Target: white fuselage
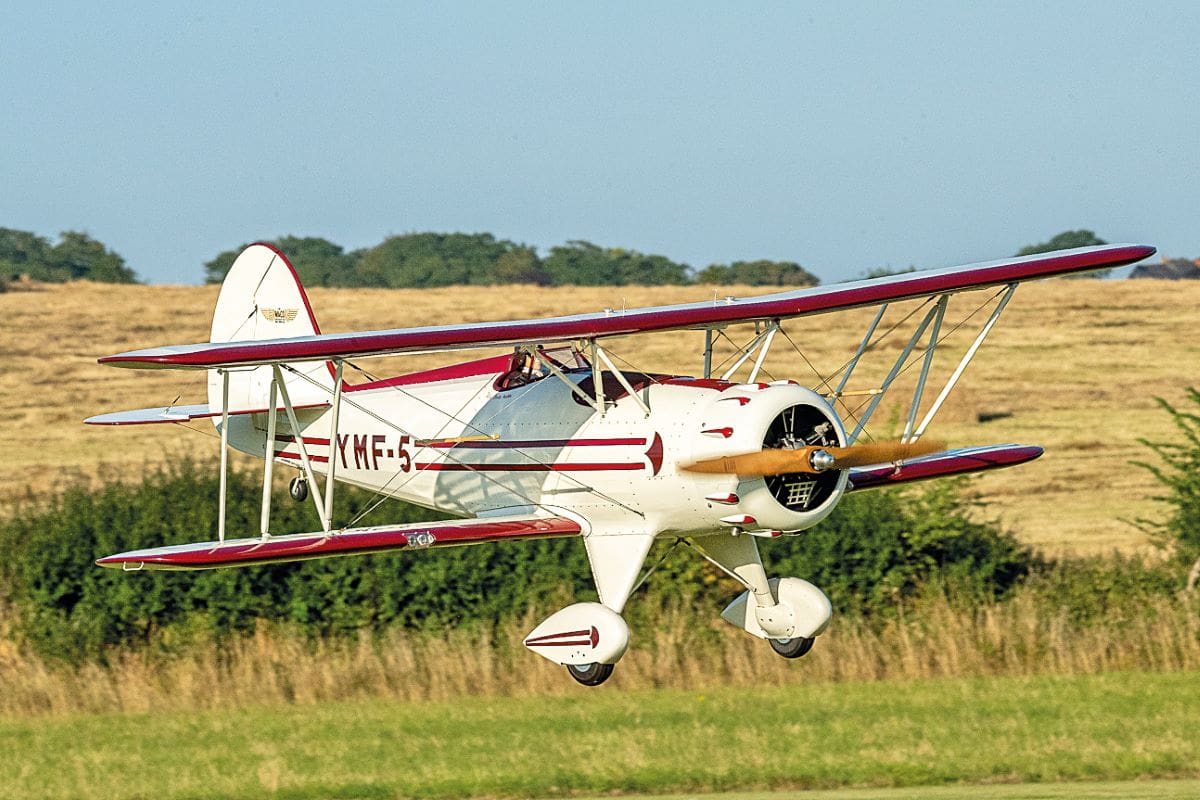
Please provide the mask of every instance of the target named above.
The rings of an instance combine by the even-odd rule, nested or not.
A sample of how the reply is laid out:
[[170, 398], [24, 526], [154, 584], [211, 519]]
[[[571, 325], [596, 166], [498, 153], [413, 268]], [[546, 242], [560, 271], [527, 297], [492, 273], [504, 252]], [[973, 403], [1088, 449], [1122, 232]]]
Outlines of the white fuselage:
[[[325, 472], [330, 458], [336, 459], [335, 479], [461, 516], [483, 516], [532, 507], [579, 518], [590, 528], [632, 525], [657, 533], [707, 531], [730, 527], [796, 529], [813, 526], [833, 508], [846, 483], [843, 475], [825, 503], [800, 511], [783, 507], [772, 495], [763, 479], [693, 473], [678, 468], [701, 459], [758, 451], [770, 422], [784, 409], [798, 405], [819, 408], [832, 423], [841, 442], [846, 438], [834, 413], [819, 395], [796, 385], [735, 384], [677, 378], [652, 383], [637, 394], [650, 411], [622, 391], [613, 391], [603, 415], [573, 392], [562, 379], [550, 376], [511, 389], [497, 389], [497, 373], [429, 382], [350, 389], [344, 392], [335, 437], [330, 408], [298, 411], [300, 430], [315, 471]], [[231, 419], [230, 444], [260, 458], [265, 452], [267, 413]], [[276, 451], [279, 462], [300, 467], [299, 449], [285, 414], [277, 416]], [[575, 370], [565, 376], [576, 385], [590, 381], [591, 370]]]

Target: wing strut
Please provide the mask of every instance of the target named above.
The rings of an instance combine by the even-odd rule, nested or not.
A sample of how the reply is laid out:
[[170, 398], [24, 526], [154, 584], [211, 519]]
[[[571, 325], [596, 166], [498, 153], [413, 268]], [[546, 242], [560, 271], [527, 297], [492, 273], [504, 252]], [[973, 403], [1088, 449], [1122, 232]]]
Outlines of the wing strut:
[[218, 541], [224, 543], [226, 528], [227, 484], [229, 437], [229, 411], [230, 377], [228, 370], [219, 370], [222, 377], [221, 442], [219, 489], [218, 532]]
[[344, 363], [342, 359], [337, 359], [335, 368], [333, 402], [331, 412], [331, 424], [329, 458], [326, 476], [325, 499], [325, 518], [328, 531], [332, 526], [333, 512], [333, 499], [337, 458], [340, 405], [343, 391], [343, 377]]
[[920, 438], [950, 393], [995, 324], [1016, 290], [1017, 284], [1013, 283], [1008, 285], [1002, 297], [986, 322], [966, 352], [929, 410], [915, 431], [908, 437], [908, 441], [915, 441]]
[[714, 329], [710, 327], [705, 329], [705, 346], [703, 355], [704, 359], [703, 366], [703, 379], [710, 379], [712, 374], [713, 337]]
[[[285, 409], [301, 459], [303, 472], [311, 492], [316, 510], [325, 532], [330, 531], [330, 521], [326, 509], [326, 505], [315, 476], [304, 440], [302, 428], [299, 424], [279, 364], [272, 365], [273, 375], [284, 402]], [[273, 436], [267, 445], [272, 449], [269, 455], [273, 461], [275, 443]], [[330, 454], [330, 463], [334, 462], [332, 448]], [[270, 491], [269, 484], [264, 490]]]
[[950, 295], [942, 295], [937, 302], [934, 309], [935, 313], [926, 348], [904, 431], [900, 441], [907, 441], [913, 428], [923, 395], [928, 376], [939, 342], [939, 336]]
[[273, 374], [270, 385], [269, 392], [268, 426], [266, 439], [264, 443], [264, 474], [260, 531], [263, 539], [269, 538], [269, 525], [271, 505], [271, 492], [275, 446], [275, 440], [277, 421], [278, 385]]
[[[914, 350], [924, 337], [927, 341], [921, 360], [921, 364], [901, 441], [910, 443], [918, 440], [923, 435], [998, 320], [1018, 286], [1015, 282], [1007, 285], [973, 311], [944, 336], [941, 332], [950, 294], [940, 294], [919, 323], [879, 387], [874, 389], [852, 392], [844, 391], [850, 376], [862, 355], [873, 345], [872, 339], [887, 306], [880, 307], [854, 355], [843, 368], [845, 371], [836, 389], [828, 397], [835, 399], [855, 394], [870, 395], [871, 399], [847, 440], [852, 444], [857, 440], [882, 399], [898, 376], [916, 363], [908, 364]], [[929, 375], [937, 350], [942, 342], [993, 301], [996, 305], [918, 425], [917, 421]]]
[[939, 302], [928, 311], [897, 358], [893, 366], [880, 386], [878, 393], [873, 396], [867, 408], [859, 420], [855, 428], [848, 438], [847, 444], [854, 444], [894, 380], [900, 373], [909, 356], [943, 304]]
[[[640, 397], [623, 373], [612, 361], [597, 340], [593, 339], [588, 342], [591, 346], [593, 362], [597, 360], [602, 361], [608, 368], [616, 379], [626, 391], [628, 395], [639, 407], [647, 418], [650, 416], [650, 409], [646, 401]], [[597, 391], [602, 391], [602, 387]], [[602, 417], [604, 412], [601, 410]]]
[[778, 320], [772, 320], [763, 330], [759, 331], [754, 339], [742, 349], [740, 357], [721, 375], [721, 380], [728, 381], [747, 360], [758, 351], [758, 356], [746, 383], [753, 383], [756, 379], [775, 335], [781, 326]]
[[841, 397], [846, 386], [863, 354], [871, 342], [873, 336], [889, 305], [887, 302], [881, 304], [876, 315], [861, 341], [853, 357], [847, 365], [834, 394], [834, 399]]

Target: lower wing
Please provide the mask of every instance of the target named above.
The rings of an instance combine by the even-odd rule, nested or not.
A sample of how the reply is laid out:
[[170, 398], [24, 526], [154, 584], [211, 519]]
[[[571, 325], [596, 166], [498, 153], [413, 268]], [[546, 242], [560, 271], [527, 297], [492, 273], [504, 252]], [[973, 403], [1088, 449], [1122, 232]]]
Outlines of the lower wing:
[[1040, 457], [1043, 452], [1042, 447], [1006, 444], [948, 450], [899, 462], [852, 469], [850, 473], [848, 492], [966, 473], [983, 471], [1022, 464]]
[[582, 531], [580, 524], [565, 517], [522, 515], [345, 529], [341, 530], [182, 544], [126, 552], [98, 559], [99, 566], [135, 571], [143, 569], [162, 570], [192, 570], [296, 561], [328, 557], [470, 544], [506, 540], [546, 538], [579, 535]]

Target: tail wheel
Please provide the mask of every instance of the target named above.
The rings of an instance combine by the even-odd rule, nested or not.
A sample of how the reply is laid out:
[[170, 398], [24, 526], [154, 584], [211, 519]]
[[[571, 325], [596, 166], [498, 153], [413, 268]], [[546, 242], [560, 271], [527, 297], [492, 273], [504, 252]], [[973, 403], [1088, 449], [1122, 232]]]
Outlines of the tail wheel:
[[579, 683], [586, 686], [596, 686], [602, 684], [612, 675], [614, 668], [613, 664], [592, 663], [584, 665], [566, 665], [568, 674]]
[[309, 491], [307, 481], [301, 476], [295, 476], [289, 484], [289, 492], [292, 499], [298, 502], [302, 502], [307, 499]]
[[785, 658], [792, 659], [799, 658], [807, 654], [811, 649], [815, 641], [814, 638], [797, 637], [788, 639], [770, 639], [768, 640], [771, 647], [776, 653]]

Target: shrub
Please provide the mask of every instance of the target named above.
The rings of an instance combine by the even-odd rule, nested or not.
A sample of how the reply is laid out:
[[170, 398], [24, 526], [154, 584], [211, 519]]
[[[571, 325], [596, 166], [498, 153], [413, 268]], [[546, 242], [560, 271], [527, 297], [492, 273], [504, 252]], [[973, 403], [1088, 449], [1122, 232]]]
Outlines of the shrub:
[[[293, 625], [312, 636], [337, 636], [364, 630], [441, 628], [469, 622], [495, 626], [527, 613], [544, 614], [574, 600], [595, 599], [584, 549], [579, 539], [556, 539], [188, 573], [145, 571], [131, 574], [97, 568], [94, 559], [124, 550], [216, 538], [217, 469], [185, 461], [150, 472], [140, 486], [113, 482], [93, 490], [77, 485], [43, 505], [29, 505], [0, 525], [0, 599], [17, 609], [16, 634], [39, 653], [71, 661], [97, 657], [113, 646], [162, 644], [169, 639], [219, 637], [252, 629], [259, 619]], [[770, 573], [810, 578], [829, 593], [839, 612], [881, 616], [934, 580], [952, 587], [954, 597], [989, 601], [1010, 591], [1035, 563], [1031, 554], [993, 524], [969, 521], [960, 483], [949, 482], [923, 490], [882, 490], [849, 496], [825, 523], [803, 536], [772, 541], [762, 549]], [[666, 558], [629, 606], [634, 625], [650, 625], [665, 612], [710, 615], [742, 589], [683, 546]], [[228, 529], [235, 538], [258, 530], [260, 475], [233, 470], [229, 482]], [[281, 492], [274, 505], [272, 528], [281, 531], [316, 530], [320, 526], [310, 503], [293, 503]], [[412, 522], [436, 518], [435, 513], [391, 500], [366, 521]], [[376, 498], [369, 492], [340, 486], [337, 511], [339, 520], [352, 519]], [[648, 563], [653, 565], [672, 546], [668, 540], [657, 545]]]
[[[1138, 461], [1134, 464], [1150, 471], [1168, 493], [1154, 498], [1167, 505], [1170, 510], [1165, 520], [1138, 520], [1142, 527], [1150, 532], [1167, 552], [1174, 563], [1189, 570], [1186, 582], [1186, 592], [1193, 592], [1200, 578], [1200, 414], [1177, 409], [1161, 397], [1156, 400], [1169, 415], [1183, 440], [1176, 442], [1156, 442], [1143, 439], [1138, 440], [1160, 457], [1161, 465]], [[1188, 398], [1193, 405], [1200, 406], [1200, 391], [1189, 387]]]

